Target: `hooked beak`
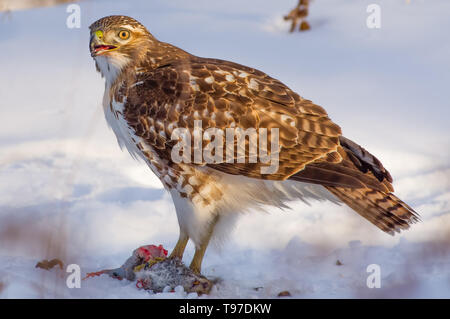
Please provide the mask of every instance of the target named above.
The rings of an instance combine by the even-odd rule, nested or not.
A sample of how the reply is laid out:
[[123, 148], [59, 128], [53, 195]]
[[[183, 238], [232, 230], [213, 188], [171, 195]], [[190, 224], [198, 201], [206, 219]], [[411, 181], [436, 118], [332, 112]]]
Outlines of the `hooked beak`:
[[100, 39], [97, 33], [91, 36], [90, 43], [90, 48], [91, 56], [94, 57], [98, 56], [110, 51], [117, 49], [118, 47], [116, 46], [104, 43], [101, 38]]

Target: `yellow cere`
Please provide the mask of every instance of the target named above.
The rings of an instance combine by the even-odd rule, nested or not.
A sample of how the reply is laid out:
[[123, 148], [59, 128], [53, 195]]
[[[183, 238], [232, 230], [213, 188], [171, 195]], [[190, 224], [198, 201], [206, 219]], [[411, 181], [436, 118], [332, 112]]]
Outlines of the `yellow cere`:
[[103, 36], [103, 32], [101, 30], [97, 30], [96, 32], [95, 30], [95, 34], [97, 38], [101, 39]]

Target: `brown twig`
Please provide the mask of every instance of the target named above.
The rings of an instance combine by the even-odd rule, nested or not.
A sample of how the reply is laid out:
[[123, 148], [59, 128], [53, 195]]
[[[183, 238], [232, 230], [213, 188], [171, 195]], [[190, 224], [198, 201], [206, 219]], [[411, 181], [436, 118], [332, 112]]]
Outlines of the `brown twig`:
[[289, 14], [284, 17], [284, 20], [289, 21], [287, 20], [292, 20], [290, 31], [291, 32], [292, 32], [296, 29], [298, 24], [299, 24], [299, 31], [305, 31], [310, 29], [310, 27], [307, 21], [306, 20], [307, 15], [308, 17], [309, 4], [309, 0], [299, 0], [299, 1], [296, 7], [289, 12]]

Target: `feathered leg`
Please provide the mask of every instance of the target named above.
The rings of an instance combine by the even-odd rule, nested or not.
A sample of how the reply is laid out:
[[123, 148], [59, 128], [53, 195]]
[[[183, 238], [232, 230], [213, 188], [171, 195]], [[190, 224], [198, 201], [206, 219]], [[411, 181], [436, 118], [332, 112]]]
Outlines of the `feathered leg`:
[[188, 242], [189, 238], [185, 233], [184, 231], [180, 230], [180, 233], [179, 238], [172, 252], [169, 257], [170, 258], [177, 258], [181, 260], [182, 260], [185, 248]]
[[201, 270], [201, 266], [204, 255], [209, 243], [215, 227], [219, 219], [219, 215], [216, 215], [212, 220], [208, 227], [207, 233], [205, 235], [203, 239], [198, 247], [196, 247], [195, 253], [190, 265], [189, 268], [196, 273], [200, 274]]

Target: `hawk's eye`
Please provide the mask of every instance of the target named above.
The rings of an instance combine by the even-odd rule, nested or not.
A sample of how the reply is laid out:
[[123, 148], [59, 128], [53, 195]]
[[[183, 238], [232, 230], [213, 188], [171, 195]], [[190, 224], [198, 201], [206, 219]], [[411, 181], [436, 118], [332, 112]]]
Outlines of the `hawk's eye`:
[[120, 30], [122, 31], [119, 31], [118, 35], [121, 39], [125, 40], [129, 38], [130, 34], [129, 31], [124, 30]]

